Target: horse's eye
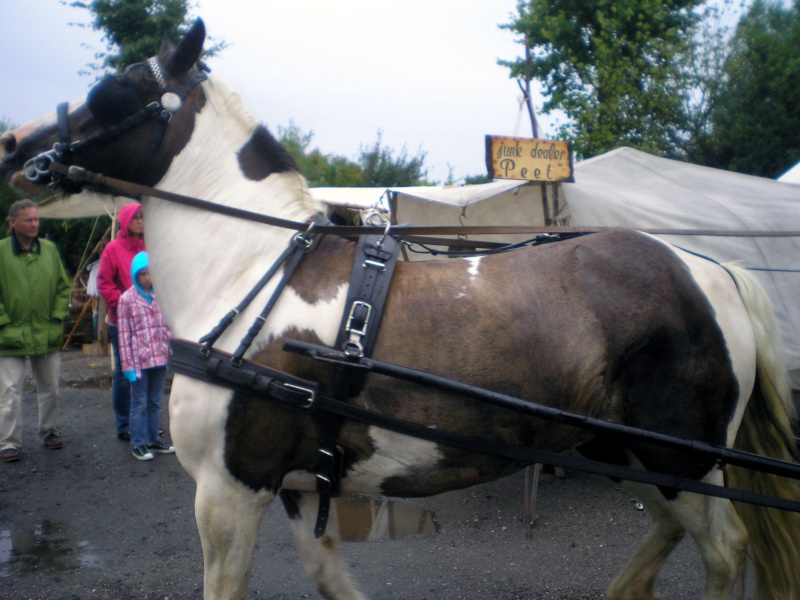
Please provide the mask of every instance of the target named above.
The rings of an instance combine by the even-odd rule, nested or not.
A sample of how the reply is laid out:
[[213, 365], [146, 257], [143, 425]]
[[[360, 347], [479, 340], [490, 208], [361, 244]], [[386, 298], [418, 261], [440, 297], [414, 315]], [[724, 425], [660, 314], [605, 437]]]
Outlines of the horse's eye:
[[90, 112], [105, 126], [110, 126], [118, 122], [142, 109], [144, 105], [136, 91], [134, 85], [128, 80], [113, 76], [108, 76], [92, 88], [88, 95], [87, 102]]

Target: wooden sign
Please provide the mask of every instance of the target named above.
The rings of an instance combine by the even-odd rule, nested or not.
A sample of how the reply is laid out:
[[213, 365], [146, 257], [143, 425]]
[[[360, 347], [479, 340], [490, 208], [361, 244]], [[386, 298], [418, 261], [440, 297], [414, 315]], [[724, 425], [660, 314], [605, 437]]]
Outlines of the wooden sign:
[[571, 145], [570, 142], [541, 139], [494, 136], [486, 135], [486, 163], [489, 177], [496, 179], [513, 179], [549, 182], [574, 181]]

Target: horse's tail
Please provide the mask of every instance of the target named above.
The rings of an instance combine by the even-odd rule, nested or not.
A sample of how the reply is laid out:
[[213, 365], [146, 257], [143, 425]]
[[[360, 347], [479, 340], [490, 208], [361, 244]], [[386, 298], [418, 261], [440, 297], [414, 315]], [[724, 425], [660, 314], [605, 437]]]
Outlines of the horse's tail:
[[[787, 375], [779, 351], [777, 322], [764, 290], [750, 274], [739, 268], [727, 266], [729, 272], [736, 283], [755, 333], [757, 369], [755, 385], [744, 414], [734, 447], [740, 450], [789, 461], [796, 455], [793, 427], [796, 417]], [[800, 593], [800, 513], [785, 511], [742, 503], [733, 503], [749, 534], [751, 554], [755, 567], [758, 597], [779, 600], [798, 600]], [[800, 487], [796, 480], [751, 470], [727, 466], [727, 486], [777, 497], [800, 501]]]

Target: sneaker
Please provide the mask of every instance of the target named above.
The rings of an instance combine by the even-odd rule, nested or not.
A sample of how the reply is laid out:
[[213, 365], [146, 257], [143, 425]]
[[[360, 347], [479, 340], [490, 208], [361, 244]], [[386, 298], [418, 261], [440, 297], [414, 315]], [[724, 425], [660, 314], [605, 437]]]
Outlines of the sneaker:
[[4, 462], [15, 462], [19, 460], [19, 450], [12, 448], [7, 448], [7, 449], [0, 451], [0, 459]]
[[61, 449], [63, 445], [61, 438], [55, 433], [51, 433], [44, 438], [44, 444], [47, 448], [52, 450]]
[[153, 460], [154, 458], [153, 454], [148, 451], [146, 446], [134, 446], [132, 452], [133, 456], [138, 460], [145, 461]]
[[174, 446], [170, 445], [169, 446], [164, 444], [158, 441], [146, 445], [146, 450], [161, 454], [171, 454], [175, 452]]
[[130, 433], [128, 432], [121, 432], [123, 433], [118, 433], [116, 437], [117, 437], [118, 440], [126, 442], [130, 442]]

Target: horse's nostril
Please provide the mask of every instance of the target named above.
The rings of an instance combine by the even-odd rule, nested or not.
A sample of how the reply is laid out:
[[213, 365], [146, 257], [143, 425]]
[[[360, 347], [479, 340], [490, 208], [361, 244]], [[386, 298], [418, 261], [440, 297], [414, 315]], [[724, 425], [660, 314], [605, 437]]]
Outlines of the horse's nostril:
[[4, 154], [10, 154], [16, 151], [17, 145], [17, 141], [15, 136], [12, 133], [8, 132], [1, 135], [0, 138], [0, 146], [2, 149]]

